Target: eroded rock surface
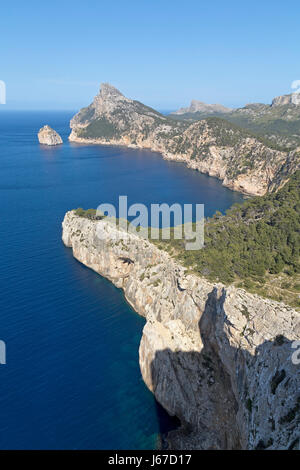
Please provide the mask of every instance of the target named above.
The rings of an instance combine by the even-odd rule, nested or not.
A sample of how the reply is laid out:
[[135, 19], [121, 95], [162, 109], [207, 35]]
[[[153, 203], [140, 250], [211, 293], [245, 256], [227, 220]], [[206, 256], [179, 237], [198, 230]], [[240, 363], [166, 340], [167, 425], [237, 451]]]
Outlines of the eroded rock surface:
[[286, 305], [250, 294], [241, 289], [212, 283], [189, 273], [165, 252], [134, 234], [128, 234], [119, 230], [106, 220], [93, 221], [78, 216], [72, 211], [66, 214], [63, 223], [63, 242], [73, 250], [74, 257], [124, 290], [125, 297], [137, 312], [146, 318], [139, 353], [140, 368], [145, 383], [165, 409], [172, 415], [177, 415], [182, 424], [181, 429], [168, 433], [169, 448], [186, 449], [253, 449], [257, 448], [280, 449], [299, 449], [300, 417], [300, 365], [292, 362], [293, 342], [300, 339], [300, 314]]
[[89, 106], [83, 109], [73, 117], [70, 124], [72, 131], [69, 140], [81, 143], [93, 143], [109, 145], [122, 145], [138, 148], [147, 148], [161, 153], [165, 159], [184, 162], [188, 167], [221, 179], [225, 186], [249, 195], [263, 195], [268, 191], [281, 186], [295, 170], [300, 167], [300, 149], [287, 152], [271, 148], [247, 131], [238, 127], [231, 123], [222, 119], [214, 118], [204, 119], [194, 122], [175, 120], [161, 114], [137, 101], [129, 99], [114, 87], [108, 84], [102, 84], [100, 92]]
[[38, 139], [40, 143], [45, 145], [52, 146], [59, 145], [63, 143], [62, 139], [59, 134], [48, 125], [46, 125], [40, 129], [38, 133]]

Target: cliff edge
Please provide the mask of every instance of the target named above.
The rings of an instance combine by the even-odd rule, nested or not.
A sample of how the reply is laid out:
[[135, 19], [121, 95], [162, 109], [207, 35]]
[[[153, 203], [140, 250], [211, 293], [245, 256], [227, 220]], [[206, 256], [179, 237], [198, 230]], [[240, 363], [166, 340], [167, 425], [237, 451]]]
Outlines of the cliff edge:
[[186, 449], [300, 449], [300, 365], [292, 360], [294, 341], [300, 339], [300, 313], [281, 303], [265, 299], [237, 288], [211, 283], [199, 277], [187, 273], [185, 269], [167, 254], [148, 241], [118, 229], [110, 222], [105, 220], [95, 221], [75, 215], [75, 211], [70, 211], [64, 217], [62, 238], [65, 245], [72, 248], [75, 258], [123, 289], [126, 298], [136, 311], [146, 319], [139, 351], [139, 360], [143, 379], [156, 398], [169, 413], [178, 417], [182, 425], [180, 429], [168, 434], [169, 448]]
[[165, 159], [184, 162], [188, 167], [221, 179], [225, 186], [249, 195], [262, 195], [274, 188], [280, 187], [296, 169], [300, 168], [300, 149], [287, 152], [273, 148], [249, 132], [223, 119], [212, 117], [194, 122], [179, 120], [163, 115], [139, 102], [126, 97], [114, 87], [108, 84], [102, 84], [100, 92], [89, 106], [79, 111], [73, 118], [70, 123], [72, 130], [69, 140], [81, 143], [92, 143], [106, 145], [122, 145], [138, 148], [145, 148], [160, 152]]

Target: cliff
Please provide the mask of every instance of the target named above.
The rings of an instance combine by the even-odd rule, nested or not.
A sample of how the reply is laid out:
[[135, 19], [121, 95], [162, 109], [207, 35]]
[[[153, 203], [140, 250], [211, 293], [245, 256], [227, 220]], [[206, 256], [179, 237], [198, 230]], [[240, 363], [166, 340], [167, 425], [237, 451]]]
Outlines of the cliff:
[[209, 114], [224, 113], [228, 113], [232, 111], [232, 109], [219, 104], [209, 104], [196, 100], [192, 100], [190, 106], [186, 108], [181, 108], [177, 111], [176, 111], [170, 114], [175, 115], [180, 115], [188, 113], [198, 113]]
[[38, 139], [41, 144], [52, 146], [55, 145], [59, 145], [63, 143], [62, 139], [59, 134], [48, 125], [46, 125], [38, 131]]
[[251, 195], [262, 195], [271, 189], [280, 187], [299, 166], [300, 162], [300, 149], [289, 152], [273, 149], [247, 131], [233, 124], [222, 119], [213, 117], [195, 122], [173, 119], [163, 115], [139, 102], [126, 98], [120, 91], [108, 84], [103, 84], [99, 93], [90, 106], [84, 108], [72, 119], [70, 124], [72, 131], [69, 139], [74, 142], [116, 145], [124, 145], [130, 147], [146, 148], [161, 152], [164, 158], [185, 163], [191, 168], [221, 179], [224, 185], [232, 189]]
[[223, 111], [214, 105], [207, 105], [207, 108], [199, 106], [190, 106], [190, 108], [185, 108], [169, 115], [177, 119], [186, 120], [190, 122], [203, 119], [209, 116], [216, 116], [241, 127], [253, 133], [258, 139], [262, 139], [267, 145], [287, 152], [297, 149], [300, 145], [300, 94], [296, 92], [291, 94], [279, 96], [273, 99], [271, 104], [255, 103], [248, 104], [241, 108]]
[[123, 289], [126, 298], [136, 311], [146, 318], [139, 353], [140, 368], [145, 383], [165, 409], [172, 415], [177, 415], [182, 424], [180, 429], [169, 434], [168, 439], [171, 448], [184, 449], [234, 449], [238, 448], [299, 449], [300, 399], [300, 365], [292, 362], [292, 341], [300, 339], [300, 314], [284, 304], [264, 299], [240, 289], [211, 283], [204, 279], [190, 274], [165, 252], [134, 234], [128, 234], [118, 229], [105, 219], [97, 221], [78, 216], [72, 211], [66, 214], [63, 223], [63, 242], [72, 249], [75, 258]]
[[299, 100], [295, 98], [298, 98], [298, 93], [293, 93], [291, 94], [283, 95], [276, 97], [272, 100], [272, 105], [270, 106], [275, 106], [294, 105], [292, 104], [296, 105], [296, 106], [300, 104]]

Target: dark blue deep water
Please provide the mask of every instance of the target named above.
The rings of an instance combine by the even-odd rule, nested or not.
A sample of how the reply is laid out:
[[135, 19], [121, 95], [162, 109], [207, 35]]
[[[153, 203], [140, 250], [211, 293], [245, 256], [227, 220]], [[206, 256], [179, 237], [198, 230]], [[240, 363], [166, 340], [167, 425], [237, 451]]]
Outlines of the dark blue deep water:
[[[0, 365], [0, 449], [91, 449], [156, 448], [159, 432], [169, 427], [170, 422], [142, 381], [138, 364], [138, 348], [144, 322], [125, 302], [122, 293], [107, 281], [74, 260], [70, 249], [65, 248], [61, 241], [61, 224], [65, 211], [77, 207], [95, 207], [102, 202], [116, 203], [119, 195], [128, 195], [129, 202], [158, 203], [164, 202], [205, 203], [206, 216], [241, 201], [241, 196], [226, 189], [216, 180], [193, 171], [180, 164], [164, 161], [160, 155], [149, 152], [110, 147], [72, 145], [67, 142], [71, 112], [15, 112], [1, 111], [0, 116], [0, 192], [1, 196], [0, 255], [0, 338], [7, 344], [7, 365]], [[46, 148], [39, 145], [36, 134], [39, 128], [48, 122], [64, 137], [64, 145], [56, 148]]]

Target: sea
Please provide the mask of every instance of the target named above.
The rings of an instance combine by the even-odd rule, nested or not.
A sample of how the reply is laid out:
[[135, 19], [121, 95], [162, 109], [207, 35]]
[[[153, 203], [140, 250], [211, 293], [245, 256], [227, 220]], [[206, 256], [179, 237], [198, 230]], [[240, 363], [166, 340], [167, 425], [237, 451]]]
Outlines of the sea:
[[[163, 160], [160, 154], [149, 151], [110, 146], [82, 145], [68, 142], [69, 122], [74, 112], [70, 111], [0, 111], [0, 192], [1, 196], [0, 217], [0, 339], [6, 346], [6, 364], [0, 364], [0, 449], [157, 449], [162, 435], [177, 424], [161, 407], [143, 383], [138, 362], [138, 348], [145, 320], [133, 311], [124, 298], [123, 293], [108, 281], [75, 260], [70, 249], [64, 246], [61, 239], [63, 218], [66, 211], [79, 207], [95, 209], [101, 202], [117, 205], [120, 194], [128, 196], [128, 204], [137, 203], [180, 203], [205, 204], [205, 216], [210, 216], [217, 210], [225, 212], [232, 204], [242, 202], [242, 196], [223, 187], [220, 181], [187, 168], [184, 164]], [[36, 132], [47, 123], [62, 135], [64, 144], [56, 147], [40, 146]]]

